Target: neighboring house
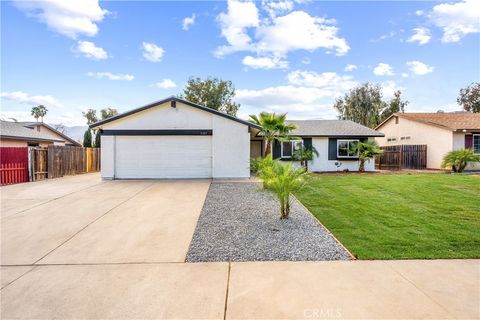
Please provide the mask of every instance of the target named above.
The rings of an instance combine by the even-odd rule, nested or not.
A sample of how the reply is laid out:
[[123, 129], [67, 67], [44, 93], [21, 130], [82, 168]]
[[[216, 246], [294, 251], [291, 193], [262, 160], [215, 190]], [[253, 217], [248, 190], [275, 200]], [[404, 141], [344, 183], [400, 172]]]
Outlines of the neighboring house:
[[1, 121], [0, 126], [0, 147], [20, 147], [35, 146], [46, 147], [51, 144], [58, 145], [65, 145], [65, 139], [61, 139], [40, 131], [34, 129], [21, 123], [15, 122]]
[[[93, 124], [91, 128], [100, 129], [102, 154], [101, 161], [102, 178], [109, 179], [187, 178], [246, 178], [250, 176], [250, 159], [262, 155], [264, 147], [263, 139], [258, 136], [260, 127], [249, 122], [225, 114], [221, 112], [174, 97], [170, 97]], [[296, 134], [303, 137], [306, 145], [310, 144], [316, 147], [321, 155], [311, 163], [314, 171], [358, 170], [358, 161], [355, 155], [337, 153], [337, 142], [341, 147], [353, 141], [368, 139], [382, 134], [349, 121], [300, 121]], [[283, 149], [284, 160], [294, 149], [293, 143], [275, 146], [274, 152], [278, 152], [277, 146]], [[373, 160], [366, 168], [373, 170]]]
[[[375, 139], [382, 146], [389, 146], [405, 144], [412, 145], [422, 144], [427, 145], [427, 168], [432, 169], [440, 169], [443, 157], [450, 151], [465, 148], [472, 148], [475, 153], [480, 153], [480, 113], [459, 112], [449, 113], [395, 113], [375, 128], [385, 133], [385, 137]], [[474, 169], [473, 165], [466, 168], [469, 169]]]
[[18, 122], [19, 124], [37, 131], [56, 140], [60, 140], [63, 141], [63, 144], [69, 146], [82, 146], [80, 143], [67, 135], [57, 130], [51, 126], [45, 123], [41, 122]]
[[215, 110], [174, 97], [170, 97], [93, 124], [91, 128], [101, 129], [101, 176], [106, 179], [185, 178], [245, 178], [250, 176], [250, 140], [260, 131], [258, 126]]
[[[376, 137], [383, 137], [382, 133], [348, 120], [291, 120], [286, 123], [293, 124], [297, 127], [290, 135], [301, 138], [301, 140], [295, 140], [284, 142], [275, 141], [273, 147], [272, 154], [274, 159], [280, 159], [286, 161], [291, 161], [293, 153], [295, 150], [303, 145], [306, 147], [313, 147], [318, 151], [318, 156], [314, 155], [313, 161], [309, 161], [309, 171], [317, 172], [328, 171], [341, 171], [345, 170], [354, 171], [358, 171], [359, 166], [358, 155], [351, 151], [353, 144], [359, 141], [363, 142], [368, 140], [372, 140]], [[375, 171], [374, 159], [373, 159], [365, 163], [366, 171]]]
[[1, 121], [0, 130], [0, 145], [3, 147], [20, 147], [35, 146], [46, 147], [50, 144], [64, 146], [64, 145], [77, 146], [81, 146], [80, 144], [71, 138], [48, 125], [41, 122], [17, 122]]

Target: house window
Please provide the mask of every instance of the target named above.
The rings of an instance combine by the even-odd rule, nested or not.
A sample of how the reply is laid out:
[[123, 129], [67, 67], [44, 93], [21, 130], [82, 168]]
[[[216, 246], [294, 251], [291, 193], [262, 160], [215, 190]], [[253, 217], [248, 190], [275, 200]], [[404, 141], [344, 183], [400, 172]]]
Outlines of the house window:
[[291, 141], [285, 141], [281, 142], [281, 157], [284, 158], [290, 158], [293, 156], [293, 152], [301, 148], [303, 144], [303, 140], [293, 140]]
[[359, 140], [337, 140], [337, 157], [342, 158], [354, 158], [358, 157], [358, 150], [355, 150]]
[[475, 154], [480, 154], [480, 134], [474, 134], [473, 137], [473, 149]]

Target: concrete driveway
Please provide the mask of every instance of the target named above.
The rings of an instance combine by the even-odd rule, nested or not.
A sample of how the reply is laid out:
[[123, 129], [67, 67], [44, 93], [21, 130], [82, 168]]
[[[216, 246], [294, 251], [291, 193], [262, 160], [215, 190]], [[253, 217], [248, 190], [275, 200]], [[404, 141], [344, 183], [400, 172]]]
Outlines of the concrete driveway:
[[1, 188], [1, 319], [97, 319], [104, 318], [238, 319], [398, 318], [479, 318], [480, 266], [479, 260], [304, 262], [183, 263], [210, 184], [210, 180], [174, 181], [102, 181], [96, 173]]

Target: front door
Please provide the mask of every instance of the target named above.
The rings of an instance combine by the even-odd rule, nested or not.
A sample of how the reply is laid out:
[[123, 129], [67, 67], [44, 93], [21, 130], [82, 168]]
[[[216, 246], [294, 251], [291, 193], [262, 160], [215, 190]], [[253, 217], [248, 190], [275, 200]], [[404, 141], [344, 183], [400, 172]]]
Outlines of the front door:
[[262, 141], [256, 140], [258, 141], [251, 141], [250, 148], [250, 158], [254, 159], [258, 158], [262, 156]]

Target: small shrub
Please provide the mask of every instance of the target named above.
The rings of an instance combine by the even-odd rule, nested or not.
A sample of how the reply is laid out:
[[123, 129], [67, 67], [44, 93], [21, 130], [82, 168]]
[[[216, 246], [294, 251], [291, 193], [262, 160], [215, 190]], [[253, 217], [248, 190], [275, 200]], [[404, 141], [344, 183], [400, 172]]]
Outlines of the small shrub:
[[288, 219], [290, 211], [290, 193], [303, 187], [307, 180], [308, 174], [304, 168], [294, 168], [291, 163], [284, 164], [277, 160], [272, 160], [270, 156], [259, 161], [258, 169], [259, 179], [263, 182], [264, 188], [272, 191], [280, 203], [280, 219]]
[[455, 172], [463, 172], [463, 171], [469, 162], [474, 164], [480, 161], [480, 155], [475, 155], [472, 149], [458, 149], [460, 150], [451, 151], [446, 154], [443, 159], [441, 166], [443, 168], [451, 168]]

